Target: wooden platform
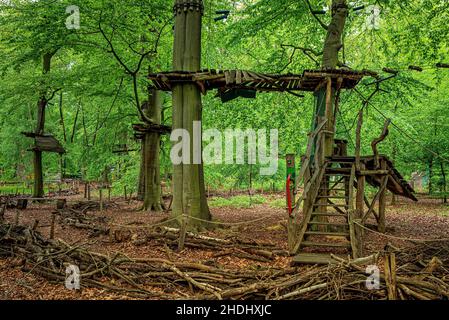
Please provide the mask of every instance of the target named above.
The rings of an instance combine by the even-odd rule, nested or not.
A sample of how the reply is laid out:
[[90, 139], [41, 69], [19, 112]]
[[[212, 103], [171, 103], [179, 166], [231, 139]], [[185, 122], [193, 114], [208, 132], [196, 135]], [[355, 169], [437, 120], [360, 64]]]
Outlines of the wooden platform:
[[238, 89], [251, 90], [259, 92], [268, 92], [273, 91], [278, 92], [301, 91], [315, 92], [329, 77], [335, 87], [339, 83], [339, 89], [352, 89], [366, 76], [377, 77], [377, 74], [365, 70], [359, 71], [339, 69], [325, 70], [306, 70], [301, 74], [266, 74], [243, 70], [217, 70], [209, 69], [196, 72], [187, 72], [177, 71], [156, 73], [149, 75], [149, 79], [152, 81], [155, 88], [162, 91], [172, 91], [173, 85], [185, 83], [196, 83], [204, 95], [209, 90], [217, 89], [232, 90]]
[[[387, 163], [387, 173], [389, 177], [387, 187], [388, 190], [397, 195], [405, 197], [410, 199], [414, 201], [419, 201], [414, 195], [415, 191], [412, 187], [403, 177], [400, 173], [394, 166], [391, 160], [385, 155], [380, 155], [379, 158]], [[337, 161], [340, 163], [342, 163], [349, 168], [356, 160], [356, 158], [352, 156], [341, 156], [335, 157], [335, 156], [329, 159], [331, 161]], [[375, 156], [363, 156], [360, 158], [361, 162], [365, 164], [366, 170], [375, 170]], [[371, 185], [377, 188], [381, 185], [382, 175], [366, 175], [366, 181]]]

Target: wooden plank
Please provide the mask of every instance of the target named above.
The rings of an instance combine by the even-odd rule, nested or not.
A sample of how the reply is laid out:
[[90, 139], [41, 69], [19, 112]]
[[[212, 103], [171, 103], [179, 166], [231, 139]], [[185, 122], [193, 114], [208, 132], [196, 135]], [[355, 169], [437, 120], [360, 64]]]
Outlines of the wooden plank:
[[301, 253], [292, 258], [292, 262], [295, 264], [336, 264], [337, 262], [336, 260], [332, 259], [331, 255], [329, 254], [304, 253]]
[[242, 71], [240, 70], [236, 70], [236, 84], [239, 85], [242, 83]]
[[302, 241], [301, 247], [322, 247], [337, 248], [341, 247], [342, 248], [351, 248], [351, 243], [349, 242], [336, 242], [322, 243], [318, 242], [304, 241], [303, 243]]
[[230, 83], [234, 84], [235, 82], [236, 76], [236, 72], [235, 70], [231, 70], [230, 73]]

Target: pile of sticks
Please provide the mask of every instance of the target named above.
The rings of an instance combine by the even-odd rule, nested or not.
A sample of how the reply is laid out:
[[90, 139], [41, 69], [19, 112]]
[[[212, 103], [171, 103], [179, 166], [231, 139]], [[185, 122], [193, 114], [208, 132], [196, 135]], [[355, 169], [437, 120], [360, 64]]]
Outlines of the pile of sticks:
[[89, 211], [99, 211], [101, 210], [101, 206], [102, 204], [103, 208], [103, 209], [118, 208], [118, 206], [116, 203], [108, 201], [109, 202], [104, 202], [101, 204], [98, 201], [81, 201], [71, 205], [71, 209], [75, 210], [84, 214]]
[[92, 215], [87, 213], [88, 208], [91, 208], [91, 206], [81, 206], [82, 210], [77, 210], [72, 207], [65, 207], [64, 209], [58, 210], [53, 213], [59, 217], [59, 222], [60, 224], [80, 229], [88, 230], [92, 232], [90, 236], [92, 237], [102, 235], [108, 235], [110, 230], [108, 226], [110, 219], [106, 217], [102, 216], [98, 216]]
[[[260, 262], [272, 262], [276, 256], [289, 256], [289, 251], [278, 248], [272, 243], [265, 243], [234, 238], [227, 239], [223, 239], [196, 234], [187, 231], [184, 243], [184, 247], [202, 250], [214, 250], [213, 258], [228, 256], [232, 256], [244, 259]], [[180, 230], [175, 228], [165, 227], [160, 227], [151, 232], [147, 232], [143, 235], [133, 240], [132, 243], [136, 246], [144, 245], [151, 241], [160, 245], [166, 245], [171, 249], [177, 249], [179, 244]]]
[[[394, 299], [392, 292], [394, 287], [398, 299], [449, 299], [449, 274], [446, 263], [447, 257], [426, 256], [411, 258], [413, 254], [398, 251], [385, 253], [388, 258], [389, 271], [379, 272], [378, 288], [368, 289], [366, 285], [370, 274], [365, 267], [360, 266], [357, 261], [347, 261], [334, 256], [335, 264], [300, 269], [291, 267], [282, 269], [267, 267], [254, 267], [248, 266], [243, 269], [226, 269], [219, 266], [157, 258], [131, 258], [121, 253], [108, 256], [98, 253], [91, 252], [82, 245], [71, 245], [60, 240], [56, 241], [43, 238], [40, 234], [27, 227], [4, 224], [0, 224], [0, 257], [12, 257], [19, 260], [23, 271], [30, 271], [62, 286], [65, 280], [65, 271], [68, 265], [77, 265], [81, 270], [81, 288], [97, 287], [120, 293], [127, 296], [140, 298], [177, 299], [343, 299]], [[442, 252], [449, 248], [449, 243], [439, 243]], [[393, 256], [397, 257], [394, 265], [391, 260]], [[414, 267], [421, 269], [411, 272]], [[401, 261], [407, 261], [403, 266]]]

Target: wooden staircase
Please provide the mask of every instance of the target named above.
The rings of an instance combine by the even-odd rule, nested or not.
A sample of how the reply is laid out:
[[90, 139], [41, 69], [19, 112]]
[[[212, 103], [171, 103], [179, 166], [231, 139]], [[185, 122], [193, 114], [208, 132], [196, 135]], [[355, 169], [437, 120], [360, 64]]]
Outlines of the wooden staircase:
[[355, 171], [354, 165], [329, 159], [323, 165], [319, 173], [315, 173], [310, 182], [307, 194], [303, 195], [304, 201], [304, 217], [299, 229], [298, 240], [295, 247], [294, 252], [298, 253], [293, 259], [293, 263], [304, 263], [319, 264], [332, 262], [330, 254], [347, 257], [355, 258], [354, 250], [357, 250], [357, 246], [352, 221], [354, 215], [353, 202]]

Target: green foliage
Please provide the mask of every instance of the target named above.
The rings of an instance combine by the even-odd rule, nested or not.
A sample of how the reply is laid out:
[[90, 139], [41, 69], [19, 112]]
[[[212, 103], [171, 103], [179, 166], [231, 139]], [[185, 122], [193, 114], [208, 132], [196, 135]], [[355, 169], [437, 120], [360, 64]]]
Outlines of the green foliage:
[[[54, 134], [67, 150], [64, 160], [66, 173], [80, 175], [87, 180], [99, 180], [105, 168], [110, 168], [110, 176], [114, 182], [114, 192], [121, 193], [125, 185], [135, 190], [139, 171], [140, 143], [133, 139], [132, 124], [140, 122], [136, 104], [147, 99], [147, 71], [171, 70], [173, 37], [172, 0], [139, 1], [69, 0], [0, 1], [0, 180], [30, 181], [32, 169], [31, 140], [19, 135], [23, 131], [33, 131], [36, 120], [36, 103], [44, 90], [47, 97], [54, 95], [47, 108], [46, 132]], [[363, 4], [381, 5], [380, 29], [366, 28], [366, 22], [370, 13], [366, 10], [350, 13], [345, 34], [342, 62], [355, 69], [367, 69], [379, 72], [381, 77], [389, 77], [381, 68], [388, 67], [400, 71], [396, 77], [381, 83], [379, 92], [374, 96], [366, 109], [362, 137], [362, 154], [372, 154], [370, 142], [380, 134], [386, 116], [394, 120], [389, 137], [380, 146], [380, 151], [394, 159], [396, 166], [408, 179], [413, 172], [429, 172], [429, 166], [433, 165], [435, 191], [439, 191], [440, 163], [447, 167], [449, 159], [448, 100], [449, 70], [434, 67], [439, 62], [449, 63], [449, 10], [446, 0], [377, 1], [370, 0]], [[205, 0], [202, 64], [204, 68], [227, 69], [235, 68], [265, 72], [301, 73], [305, 69], [317, 68], [321, 56], [308, 56], [291, 46], [309, 48], [319, 53], [322, 49], [325, 32], [309, 12], [306, 1], [270, 0]], [[252, 166], [252, 187], [268, 189], [274, 183], [277, 190], [283, 190], [285, 181], [285, 163], [282, 159], [286, 153], [296, 153], [298, 162], [305, 149], [312, 121], [313, 96], [309, 93], [303, 99], [286, 93], [258, 94], [256, 99], [236, 99], [224, 105], [210, 92], [203, 100], [203, 127], [224, 130], [228, 128], [279, 129], [280, 159], [278, 173], [270, 178], [258, 175], [260, 166]], [[376, 90], [371, 79], [367, 79], [356, 89], [342, 93], [336, 136], [349, 140], [349, 153], [354, 152], [356, 118], [365, 98]], [[206, 184], [213, 189], [248, 189], [250, 166], [225, 165], [205, 166]], [[78, 5], [81, 13], [81, 30], [68, 30], [65, 26], [67, 5]], [[164, 181], [171, 173], [169, 137], [164, 137], [161, 149], [161, 173]], [[59, 156], [44, 155], [45, 178], [50, 180], [59, 174]], [[50, 74], [42, 75], [42, 56], [49, 52], [54, 53]], [[164, 105], [164, 124], [171, 125], [171, 96], [167, 94]], [[229, 20], [214, 22], [215, 10], [231, 10]], [[121, 143], [136, 151], [120, 155], [112, 152]], [[310, 1], [317, 10], [326, 7], [330, 1]], [[409, 70], [410, 65], [422, 66], [423, 73]], [[137, 71], [137, 91], [134, 90], [132, 72]], [[64, 135], [60, 112], [60, 92], [65, 131]], [[323, 23], [329, 23], [329, 15], [322, 15]], [[363, 1], [352, 1], [351, 6], [361, 5]]]
[[241, 195], [228, 198], [221, 198], [223, 197], [213, 198], [208, 201], [210, 207], [221, 207], [242, 208], [249, 208], [256, 205], [264, 204], [267, 200], [263, 196], [257, 195], [250, 196], [248, 195]]

